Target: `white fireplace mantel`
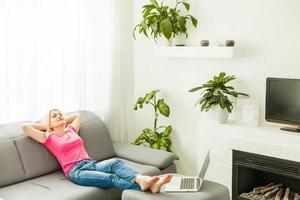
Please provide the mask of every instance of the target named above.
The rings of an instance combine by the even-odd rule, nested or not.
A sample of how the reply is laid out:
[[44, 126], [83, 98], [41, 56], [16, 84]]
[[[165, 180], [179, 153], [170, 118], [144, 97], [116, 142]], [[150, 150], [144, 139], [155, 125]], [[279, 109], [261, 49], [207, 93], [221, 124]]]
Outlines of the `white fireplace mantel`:
[[272, 125], [256, 127], [243, 126], [234, 124], [232, 121], [227, 124], [219, 124], [215, 122], [202, 120], [198, 124], [198, 160], [199, 168], [207, 150], [210, 150], [211, 154], [211, 161], [210, 166], [206, 175], [207, 179], [222, 183], [231, 189], [232, 163], [232, 149], [274, 157], [289, 160], [300, 162], [300, 134], [291, 132], [281, 131], [279, 125]]

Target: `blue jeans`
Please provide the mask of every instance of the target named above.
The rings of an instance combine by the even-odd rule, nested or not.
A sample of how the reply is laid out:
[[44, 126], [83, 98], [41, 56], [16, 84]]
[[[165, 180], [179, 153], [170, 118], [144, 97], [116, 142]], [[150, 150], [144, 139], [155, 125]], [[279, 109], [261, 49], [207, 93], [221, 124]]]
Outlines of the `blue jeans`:
[[92, 186], [99, 187], [105, 189], [113, 187], [121, 190], [130, 189], [137, 190], [141, 190], [140, 186], [134, 182], [136, 178], [137, 173], [123, 162], [117, 159], [108, 159], [110, 160], [105, 160], [97, 163], [96, 161], [92, 160], [85, 160], [78, 162], [72, 167], [67, 176], [69, 180], [76, 184], [86, 186]]

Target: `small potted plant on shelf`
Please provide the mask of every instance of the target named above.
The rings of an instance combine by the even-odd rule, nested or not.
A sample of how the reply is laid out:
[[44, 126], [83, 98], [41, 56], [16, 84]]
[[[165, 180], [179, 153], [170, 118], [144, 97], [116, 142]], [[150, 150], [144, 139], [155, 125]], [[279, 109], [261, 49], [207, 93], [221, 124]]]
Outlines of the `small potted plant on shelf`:
[[226, 84], [235, 79], [235, 76], [227, 76], [225, 72], [220, 72], [219, 76], [215, 76], [210, 80], [206, 83], [201, 85], [201, 86], [190, 89], [189, 92], [195, 92], [199, 90], [205, 90], [201, 94], [201, 96], [195, 105], [201, 105], [201, 112], [205, 111], [210, 113], [210, 117], [215, 120], [219, 121], [221, 123], [226, 123], [228, 120], [228, 115], [232, 112], [233, 108], [233, 102], [230, 101], [229, 96], [236, 97], [240, 95], [249, 96], [248, 94], [236, 92], [232, 86], [229, 86]]
[[143, 129], [142, 133], [131, 143], [137, 145], [144, 144], [146, 147], [147, 143], [151, 148], [158, 149], [162, 149], [171, 152], [171, 147], [172, 143], [170, 138], [169, 137], [172, 131], [172, 127], [171, 125], [167, 126], [159, 126], [157, 125], [158, 119], [159, 114], [169, 118], [170, 112], [169, 106], [164, 102], [164, 99], [161, 99], [157, 100], [157, 93], [161, 90], [154, 90], [149, 93], [148, 93], [143, 97], [139, 97], [134, 107], [134, 110], [141, 109], [143, 108], [145, 104], [149, 104], [153, 106], [154, 110], [154, 124], [153, 128], [147, 128]]
[[[150, 0], [151, 3], [143, 6], [143, 18], [141, 22], [135, 26], [133, 33], [135, 39], [135, 32], [137, 31], [142, 34], [149, 38], [149, 34], [156, 41], [160, 38], [164, 38], [168, 46], [170, 46], [172, 42], [172, 39], [177, 37], [183, 36], [188, 37], [187, 30], [187, 22], [191, 21], [193, 26], [197, 28], [197, 19], [191, 15], [182, 15], [180, 12], [180, 7], [184, 7], [188, 12], [190, 9], [190, 4], [185, 0], [176, 0], [176, 3], [174, 7], [171, 7], [164, 5], [164, 2], [158, 3], [157, 0]], [[179, 42], [180, 45], [183, 45], [183, 42]]]

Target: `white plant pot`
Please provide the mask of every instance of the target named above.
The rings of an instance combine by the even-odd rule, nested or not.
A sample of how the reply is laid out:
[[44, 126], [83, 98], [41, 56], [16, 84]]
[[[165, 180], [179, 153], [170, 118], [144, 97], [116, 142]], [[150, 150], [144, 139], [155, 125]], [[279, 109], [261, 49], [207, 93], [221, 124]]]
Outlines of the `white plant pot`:
[[187, 42], [186, 36], [183, 34], [179, 34], [181, 35], [176, 35], [173, 39], [173, 46], [185, 46], [186, 44], [186, 40]]
[[213, 121], [218, 122], [222, 124], [223, 124], [227, 123], [228, 119], [229, 113], [228, 111], [223, 109], [219, 106], [215, 106], [213, 107], [209, 110], [207, 114], [209, 119]]
[[158, 42], [160, 46], [172, 46], [172, 39], [171, 37], [168, 41], [165, 37], [160, 37], [162, 38], [159, 38]]

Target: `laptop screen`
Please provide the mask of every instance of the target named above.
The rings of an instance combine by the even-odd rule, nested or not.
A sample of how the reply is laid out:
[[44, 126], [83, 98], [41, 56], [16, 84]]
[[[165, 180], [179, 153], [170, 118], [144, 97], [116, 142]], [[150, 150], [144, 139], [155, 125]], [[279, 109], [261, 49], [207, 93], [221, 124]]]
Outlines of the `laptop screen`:
[[210, 161], [210, 152], [208, 151], [206, 155], [206, 157], [200, 172], [199, 174], [199, 178], [204, 179], [204, 177], [208, 168]]

